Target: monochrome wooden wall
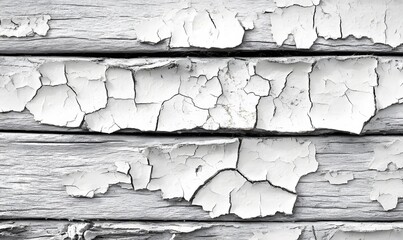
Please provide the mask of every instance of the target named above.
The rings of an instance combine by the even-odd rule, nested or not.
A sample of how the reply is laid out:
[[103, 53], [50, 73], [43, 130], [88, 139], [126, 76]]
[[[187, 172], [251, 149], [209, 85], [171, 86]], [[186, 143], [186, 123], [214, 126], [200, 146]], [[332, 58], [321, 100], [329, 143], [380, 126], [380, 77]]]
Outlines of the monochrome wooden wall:
[[0, 239], [274, 239], [282, 240], [403, 239], [403, 104], [403, 22], [401, 18], [403, 2], [396, 0], [367, 1], [303, 0], [224, 0], [214, 1], [108, 0], [102, 1], [80, 0], [26, 1], [0, 0]]

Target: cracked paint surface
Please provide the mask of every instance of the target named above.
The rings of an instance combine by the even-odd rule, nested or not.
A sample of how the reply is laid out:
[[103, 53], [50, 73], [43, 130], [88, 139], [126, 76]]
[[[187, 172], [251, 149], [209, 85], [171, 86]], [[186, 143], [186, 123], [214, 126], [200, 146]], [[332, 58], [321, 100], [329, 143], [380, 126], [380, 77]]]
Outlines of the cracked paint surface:
[[159, 131], [168, 132], [179, 131], [208, 130], [212, 131], [225, 129], [246, 130], [292, 133], [310, 132], [320, 129], [326, 129], [359, 134], [367, 122], [380, 110], [399, 103], [403, 95], [400, 90], [401, 59], [362, 57], [334, 57], [278, 59], [255, 58], [245, 59], [225, 58], [219, 59], [185, 58], [168, 60], [148, 59], [136, 64], [133, 60], [120, 60], [110, 59], [86, 61], [81, 59], [61, 61], [49, 60], [31, 61], [32, 67], [22, 68], [7, 66], [0, 68], [0, 112], [29, 110], [35, 120], [45, 124], [68, 127], [81, 127], [92, 131], [109, 133], [125, 129], [136, 129], [142, 131]]
[[208, 143], [205, 145], [200, 145], [188, 143], [171, 146], [153, 147], [142, 150], [149, 162], [153, 167], [152, 175], [147, 187], [150, 190], [161, 190], [163, 198], [183, 198], [189, 201], [195, 193], [197, 189], [218, 172], [224, 169], [232, 168], [236, 168], [239, 143], [238, 139], [228, 140], [228, 141]]
[[256, 75], [261, 77], [269, 83], [270, 88], [269, 93], [261, 97], [257, 106], [257, 110], [258, 116], [256, 126], [257, 129], [262, 129], [271, 131], [288, 132], [302, 132], [314, 130], [309, 114], [312, 105], [310, 100], [309, 91], [309, 74], [312, 70], [312, 64], [304, 62], [290, 63], [286, 63], [267, 61], [259, 61], [256, 65]]
[[[144, 189], [152, 191], [161, 191], [163, 199], [183, 199], [188, 201], [193, 205], [201, 206], [204, 210], [209, 212], [211, 217], [217, 217], [221, 215], [234, 214], [242, 218], [248, 218], [269, 216], [278, 213], [292, 214], [297, 195], [295, 188], [301, 176], [317, 171], [318, 164], [315, 158], [315, 147], [310, 141], [300, 141], [290, 138], [280, 140], [267, 139], [263, 140], [258, 140], [260, 147], [252, 150], [251, 146], [256, 144], [256, 140], [246, 139], [234, 139], [210, 140], [154, 146], [138, 149], [143, 157], [133, 162], [117, 162], [115, 168], [86, 172], [82, 171], [69, 174], [65, 178], [63, 182], [69, 195], [77, 197], [92, 197], [97, 194], [104, 194], [112, 184], [135, 190]], [[294, 150], [290, 152], [284, 150], [284, 146], [293, 146]], [[253, 176], [255, 169], [263, 169], [263, 173]]]
[[226, 170], [218, 174], [209, 182], [202, 187], [196, 194], [191, 204], [202, 206], [203, 210], [209, 211], [211, 217], [218, 217], [218, 216], [232, 213], [242, 218], [264, 217], [280, 212], [287, 214], [292, 214], [293, 207], [296, 201], [297, 195], [272, 186], [270, 183], [265, 181], [253, 183], [248, 180], [236, 170]]
[[43, 15], [39, 16], [15, 17], [8, 19], [4, 18], [0, 18], [0, 37], [31, 37], [37, 35], [42, 36], [46, 36], [49, 29], [48, 21], [51, 19], [50, 15]]
[[[364, 59], [349, 59], [344, 61], [340, 61], [333, 59], [327, 59], [317, 63], [310, 75], [310, 96], [312, 103], [312, 107], [309, 114], [312, 120], [312, 124], [318, 128], [327, 128], [356, 133], [360, 132], [365, 122], [369, 120], [375, 113], [374, 86], [377, 86], [377, 76], [375, 69], [377, 65], [377, 60], [370, 58]], [[329, 65], [333, 68], [328, 67]]]
[[248, 179], [252, 181], [262, 181], [267, 180], [274, 186], [286, 189], [291, 192], [296, 192], [295, 188], [301, 176], [317, 171], [318, 164], [315, 158], [315, 146], [310, 142], [301, 142], [294, 139], [284, 138], [286, 139], [268, 140], [246, 139], [242, 142], [238, 167], [239, 171]]
[[179, 10], [170, 12], [161, 17], [145, 20], [136, 27], [136, 32], [138, 40], [142, 42], [154, 44], [169, 38], [169, 47], [173, 48], [186, 47], [215, 48], [231, 48], [240, 45], [242, 42], [245, 30], [249, 30], [254, 28], [253, 21], [240, 22], [236, 17], [237, 14], [224, 8], [212, 10], [197, 10], [193, 8], [186, 8]]
[[2, 112], [17, 111], [23, 111], [27, 103], [30, 102], [35, 95], [41, 84], [39, 79], [40, 75], [38, 72], [17, 72], [19, 73], [0, 74], [0, 111]]
[[318, 38], [331, 39], [344, 39], [351, 36], [357, 39], [365, 38], [369, 39], [374, 43], [379, 43], [388, 45], [394, 48], [402, 44], [403, 29], [403, 25], [399, 19], [399, 14], [403, 8], [402, 2], [397, 0], [388, 0], [374, 1], [369, 4], [363, 0], [345, 1], [339, 0], [335, 1], [331, 0], [275, 0], [277, 7], [269, 12], [272, 27], [271, 30], [274, 41], [279, 45], [283, 45], [290, 36], [294, 39], [295, 44], [297, 48], [310, 48]]
[[403, 97], [403, 62], [399, 59], [384, 59], [383, 61], [379, 61], [376, 71], [378, 75], [378, 85], [375, 90], [377, 107], [378, 110], [384, 109], [394, 104], [402, 103]]

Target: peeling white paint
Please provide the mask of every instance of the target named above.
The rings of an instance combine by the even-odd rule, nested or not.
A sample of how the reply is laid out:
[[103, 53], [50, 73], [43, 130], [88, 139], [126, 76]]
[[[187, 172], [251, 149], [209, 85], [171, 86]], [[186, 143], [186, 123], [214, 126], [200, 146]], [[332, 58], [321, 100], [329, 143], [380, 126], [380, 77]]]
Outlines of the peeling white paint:
[[90, 230], [91, 224], [89, 223], [75, 223], [73, 224], [69, 224], [64, 234], [62, 234], [63, 239], [82, 239], [85, 233], [89, 228]]
[[375, 200], [379, 202], [385, 211], [388, 211], [393, 209], [396, 208], [397, 204], [398, 198], [403, 197], [403, 191], [398, 189], [403, 189], [403, 184], [402, 180], [394, 179], [390, 179], [392, 180], [379, 181], [375, 182], [372, 187], [372, 190], [370, 194], [370, 199], [374, 201]]
[[270, 94], [260, 99], [257, 109], [258, 116], [256, 128], [272, 131], [287, 132], [301, 132], [314, 130], [309, 114], [311, 107], [311, 103], [309, 93], [309, 74], [312, 68], [312, 64], [301, 62], [292, 64], [269, 62], [271, 61], [259, 61], [256, 66], [256, 74], [268, 80], [271, 86]]
[[[370, 164], [369, 169], [372, 169], [380, 171], [393, 170], [403, 168], [403, 142], [399, 140], [396, 140], [392, 142], [378, 144], [374, 149], [374, 156], [372, 161]], [[392, 164], [395, 169], [390, 169], [391, 165]]]
[[[369, 5], [367, 1], [357, 0], [347, 2], [338, 0], [338, 1], [323, 0], [320, 5], [319, 14], [315, 15], [315, 22], [318, 27], [318, 36], [327, 36], [321, 33], [322, 30], [328, 31], [333, 28], [333, 34], [326, 34], [332, 38], [345, 38], [349, 36], [353, 36], [358, 39], [363, 38], [369, 38], [375, 43], [381, 43], [396, 47], [402, 43], [402, 37], [403, 27], [401, 23], [395, 18], [401, 10], [403, 6], [400, 1], [395, 1], [383, 0], [372, 2]], [[334, 23], [329, 25], [329, 21]], [[323, 23], [324, 27], [320, 27]], [[320, 14], [322, 12], [325, 14]]]
[[310, 48], [314, 42], [317, 38], [317, 34], [314, 28], [314, 21], [313, 16], [315, 11], [315, 7], [303, 7], [294, 5], [286, 8], [278, 8], [272, 13], [270, 13], [271, 25], [272, 23], [271, 29], [273, 38], [277, 45], [282, 45], [288, 39], [289, 35], [293, 36], [295, 42], [296, 48]]
[[248, 65], [245, 61], [232, 59], [228, 61], [227, 66], [219, 71], [218, 76], [221, 82], [222, 90], [222, 95], [218, 98], [216, 106], [213, 108], [209, 109], [209, 118], [203, 127], [206, 129], [210, 129], [215, 130], [219, 128], [236, 128], [251, 129], [254, 127], [256, 120], [256, 106], [258, 103], [259, 97], [253, 93], [247, 93], [244, 88], [246, 87], [250, 78]]
[[403, 197], [403, 174], [400, 170], [403, 166], [402, 156], [403, 152], [401, 148], [403, 144], [399, 139], [392, 142], [384, 142], [380, 143], [375, 146], [373, 158], [369, 166], [369, 169], [378, 171], [373, 183], [370, 195], [370, 199], [373, 201], [378, 201], [386, 212], [396, 208], [399, 198]]
[[[260, 154], [259, 161], [266, 163], [274, 162], [274, 165], [260, 163], [250, 158], [251, 152], [250, 146], [257, 143], [250, 139], [244, 139], [241, 144], [240, 139], [214, 139], [202, 141], [191, 141], [175, 144], [159, 145], [136, 149], [141, 157], [125, 162], [115, 162], [116, 168], [74, 172], [66, 176], [63, 182], [69, 195], [77, 197], [92, 197], [97, 194], [104, 194], [111, 185], [118, 185], [124, 188], [137, 190], [142, 189], [161, 191], [163, 199], [183, 199], [188, 201], [193, 205], [201, 206], [204, 210], [209, 212], [211, 217], [216, 217], [227, 214], [234, 214], [242, 218], [248, 218], [270, 216], [279, 212], [287, 214], [292, 214], [297, 195], [294, 189], [300, 177], [316, 170], [318, 165], [315, 159], [315, 147], [309, 142], [301, 142], [290, 138], [283, 141], [270, 139], [258, 141], [262, 145], [255, 153]], [[245, 165], [264, 170], [268, 173], [258, 179], [249, 178], [251, 171], [245, 171]], [[287, 153], [285, 146], [292, 147], [293, 153]], [[291, 184], [287, 183], [286, 179], [291, 179]], [[279, 161], [273, 161], [276, 157]]]
[[229, 214], [231, 206], [230, 195], [233, 191], [237, 191], [245, 183], [246, 179], [241, 176], [238, 172], [234, 171], [225, 171], [220, 173], [216, 176], [199, 190], [193, 199], [192, 204], [202, 206], [203, 210], [210, 212], [210, 217], [217, 217], [225, 214]]
[[[149, 60], [137, 64], [133, 59], [124, 64], [116, 60], [94, 61], [73, 60], [61, 61], [34, 61], [19, 71], [17, 67], [8, 66], [0, 70], [0, 91], [8, 98], [0, 103], [1, 112], [30, 110], [36, 120], [46, 124], [69, 127], [83, 127], [93, 131], [109, 133], [129, 128], [144, 131], [216, 130], [222, 129], [257, 130], [292, 133], [309, 132], [321, 129], [328, 129], [359, 134], [367, 122], [381, 109], [398, 103], [402, 97], [399, 80], [401, 65], [399, 61], [392, 61], [389, 68], [384, 67], [389, 61], [383, 58], [382, 62], [376, 57], [323, 57], [315, 60], [311, 58], [289, 59], [216, 59], [208, 60], [195, 58], [154, 61]], [[396, 82], [391, 92], [388, 82]]]
[[77, 101], [76, 95], [72, 89], [66, 85], [58, 85], [56, 86], [42, 86], [38, 91], [34, 99], [29, 102], [26, 107], [34, 116], [35, 120], [40, 122], [44, 124], [49, 124], [58, 126], [75, 127], [79, 127], [82, 122], [84, 116], [84, 112], [82, 112], [80, 106]]
[[308, 173], [315, 172], [318, 167], [318, 163], [315, 158], [315, 147], [310, 141], [299, 141], [289, 138], [275, 140], [269, 139], [264, 140], [260, 139], [243, 139], [241, 146], [238, 167], [239, 171], [250, 181], [263, 181], [268, 180], [272, 185], [286, 189], [289, 191], [296, 192], [295, 188], [300, 178]]
[[41, 64], [38, 69], [39, 72], [41, 76], [40, 79], [42, 83], [42, 85], [47, 86], [56, 86], [58, 85], [67, 84], [67, 81], [65, 73], [65, 64], [62, 62], [48, 62]]
[[179, 93], [192, 99], [195, 106], [199, 108], [205, 109], [212, 108], [216, 105], [218, 98], [222, 93], [222, 89], [221, 86], [220, 81], [216, 76], [209, 79], [204, 75], [200, 75], [199, 77], [189, 77], [189, 79], [183, 79], [180, 86]]
[[241, 24], [245, 31], [246, 30], [251, 30], [255, 28], [255, 24], [254, 23], [257, 18], [258, 18], [258, 14], [256, 13], [257, 14], [252, 14], [250, 13], [247, 17], [241, 20], [240, 21]]
[[236, 14], [224, 8], [221, 8], [210, 11], [204, 10], [197, 10], [193, 8], [185, 8], [178, 11], [173, 11], [166, 14], [162, 17], [149, 19], [140, 23], [136, 28], [137, 37], [139, 41], [154, 44], [169, 38], [169, 47], [173, 48], [184, 47], [219, 48], [229, 48], [241, 45], [245, 31], [253, 28], [253, 22], [246, 22], [246, 27], [244, 28], [240, 21], [236, 18]]
[[245, 92], [249, 94], [250, 93], [252, 93], [258, 96], [267, 96], [269, 95], [270, 87], [270, 82], [267, 80], [258, 75], [254, 75], [250, 77], [250, 79], [247, 84], [244, 88]]
[[66, 175], [63, 180], [63, 185], [66, 186], [66, 191], [70, 196], [79, 197], [87, 197], [91, 198], [98, 194], [103, 194], [107, 192], [108, 188], [112, 185], [118, 185], [122, 184], [126, 188], [132, 188], [126, 186], [131, 186], [131, 178], [128, 172], [129, 168], [124, 172], [120, 172], [121, 168], [121, 164], [118, 163], [115, 170], [107, 169], [101, 169], [96, 171], [86, 172], [79, 171]]
[[106, 107], [93, 113], [87, 114], [85, 118], [86, 127], [90, 130], [99, 132], [110, 133], [126, 128], [137, 129], [143, 131], [154, 131], [157, 123], [157, 120], [160, 109], [160, 104], [136, 104], [134, 100], [126, 99], [119, 99], [109, 98]]
[[16, 17], [9, 19], [4, 18], [0, 18], [0, 37], [31, 37], [37, 35], [42, 36], [46, 36], [49, 29], [48, 21], [51, 19], [50, 15], [37, 15], [39, 16]]
[[76, 93], [77, 97], [76, 97], [82, 111], [86, 113], [90, 113], [105, 107], [107, 102], [107, 93], [105, 85], [105, 74], [106, 66], [100, 64], [84, 61], [71, 61], [65, 63], [66, 72], [66, 76], [68, 81], [68, 86]]
[[349, 172], [342, 172], [332, 171], [328, 171], [325, 175], [324, 177], [330, 184], [335, 185], [347, 184], [350, 181], [354, 179], [354, 177], [353, 173]]
[[181, 77], [183, 70], [182, 66], [178, 66], [177, 64], [172, 65], [148, 69], [141, 69], [136, 71], [135, 75], [136, 103], [161, 103], [171, 98], [175, 95], [178, 94], [181, 82]]
[[277, 212], [282, 212], [288, 214], [292, 214], [292, 210], [296, 199], [296, 195], [271, 186], [268, 182], [251, 183], [235, 170], [228, 170], [220, 173], [216, 176], [199, 190], [193, 199], [192, 204], [202, 206], [205, 211], [209, 211], [211, 217], [217, 217], [226, 214], [233, 213], [242, 218], [248, 218], [271, 215], [273, 215]]
[[386, 108], [394, 104], [401, 103], [403, 100], [403, 61], [397, 60], [387, 59], [389, 60], [379, 60], [378, 65], [376, 71], [378, 75], [378, 85], [375, 89], [376, 97], [377, 110], [381, 110]]
[[108, 96], [108, 97], [118, 99], [135, 99], [135, 91], [134, 82], [132, 74], [133, 74], [132, 71], [126, 69], [116, 68], [110, 68], [106, 70], [106, 85]]
[[[288, 214], [292, 214], [297, 195], [283, 190], [283, 189], [274, 187], [268, 182], [259, 182], [253, 183], [246, 181], [239, 189], [234, 189], [231, 193], [231, 205], [230, 212], [242, 218], [249, 218], [269, 216], [275, 215], [278, 212]], [[227, 180], [222, 178], [221, 184], [225, 184]], [[201, 192], [197, 194], [203, 193]]]
[[[161, 108], [159, 118], [157, 129], [159, 131], [170, 131], [192, 129], [200, 127], [205, 123], [208, 117], [208, 110], [199, 108], [195, 106], [191, 98], [180, 95], [177, 95], [169, 100], [165, 101]], [[179, 121], [181, 124], [179, 128], [178, 125]]]
[[279, 45], [283, 45], [289, 35], [293, 36], [297, 48], [310, 48], [317, 38], [332, 39], [344, 39], [351, 36], [357, 39], [368, 38], [374, 43], [381, 43], [395, 48], [403, 43], [403, 24], [398, 20], [403, 6], [401, 1], [397, 1], [383, 0], [370, 2], [362, 0], [345, 1], [341, 0], [323, 0], [319, 1], [303, 0], [275, 0], [277, 7], [269, 12], [271, 20], [271, 31], [275, 42]]
[[309, 114], [311, 118], [314, 128], [332, 129], [355, 133], [360, 133], [364, 125], [375, 113], [374, 86], [377, 86], [377, 75], [375, 71], [377, 64], [376, 59], [370, 58], [356, 58], [343, 60], [331, 59], [325, 59], [318, 61], [314, 66], [310, 78], [310, 96], [312, 103], [312, 107]]
[[193, 199], [192, 204], [202, 206], [203, 210], [210, 212], [210, 217], [217, 217], [225, 214], [229, 214], [231, 206], [230, 195], [233, 191], [237, 191], [246, 181], [238, 172], [229, 170], [222, 172], [217, 175], [210, 181], [199, 190]]
[[154, 147], [147, 148], [144, 153], [153, 168], [151, 179], [147, 187], [150, 190], [161, 190], [164, 198], [183, 198], [189, 201], [198, 188], [205, 183], [206, 180], [212, 177], [218, 172], [223, 169], [232, 168], [236, 167], [238, 156], [238, 149], [239, 143], [237, 139], [233, 139], [222, 142], [214, 142], [201, 145], [191, 144], [191, 143], [158, 148]]
[[38, 72], [32, 72], [22, 71], [24, 72], [14, 73], [4, 75], [0, 73], [0, 112], [18, 111], [20, 112], [24, 110], [26, 105], [36, 94], [41, 85], [41, 83], [39, 79], [40, 75]]
[[378, 201], [381, 205], [385, 211], [393, 210], [397, 206], [398, 198], [403, 198], [403, 176], [401, 172], [378, 172], [372, 187], [370, 195], [370, 199], [374, 201]]

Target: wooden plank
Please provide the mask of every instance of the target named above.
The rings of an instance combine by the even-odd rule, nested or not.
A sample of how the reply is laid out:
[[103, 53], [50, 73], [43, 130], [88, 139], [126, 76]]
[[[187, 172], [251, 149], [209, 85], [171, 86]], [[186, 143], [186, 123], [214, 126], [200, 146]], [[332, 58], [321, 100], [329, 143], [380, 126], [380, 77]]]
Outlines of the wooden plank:
[[[59, 127], [46, 124], [42, 124], [34, 120], [33, 116], [26, 110], [22, 112], [14, 112], [0, 113], [0, 131], [4, 132], [11, 131], [21, 131], [49, 132], [70, 133], [74, 132], [79, 133], [85, 133], [90, 134], [91, 132], [84, 128], [73, 128]], [[397, 104], [386, 109], [379, 111], [364, 127], [361, 135], [380, 134], [403, 134], [403, 105]], [[260, 131], [242, 131], [229, 129], [224, 131], [219, 131], [216, 133], [239, 134], [252, 134], [265, 135], [265, 134]], [[301, 135], [311, 134], [312, 135], [319, 135], [333, 132], [329, 130], [317, 130], [310, 133], [298, 133]], [[135, 134], [141, 131], [134, 129], [126, 129], [124, 130], [118, 130], [119, 133]], [[287, 135], [287, 133], [271, 132], [266, 134], [268, 135]], [[200, 131], [196, 130], [190, 130], [186, 133], [191, 133], [200, 134]]]
[[[187, 141], [205, 141], [209, 138], [185, 138], [177, 139], [166, 137], [141, 137], [108, 135], [42, 134], [26, 134], [2, 133], [0, 137], [0, 189], [0, 215], [2, 219], [38, 218], [94, 219], [158, 220], [211, 220], [208, 214], [199, 207], [189, 205], [188, 201], [162, 200], [160, 191], [152, 192], [144, 190], [134, 191], [114, 186], [110, 187], [106, 194], [97, 196], [92, 199], [69, 197], [62, 183], [63, 176], [78, 171], [91, 171], [102, 168], [109, 168], [117, 161], [132, 161], [141, 157], [135, 148]], [[368, 137], [329, 136], [327, 137], [302, 137], [296, 139], [312, 141], [316, 148], [316, 159], [320, 165], [317, 171], [301, 178], [297, 187], [297, 200], [292, 215], [277, 214], [273, 217], [258, 218], [257, 221], [285, 221], [353, 220], [358, 221], [397, 221], [402, 220], [403, 204], [398, 204], [395, 210], [385, 212], [377, 201], [370, 201], [370, 193], [378, 172], [374, 170], [368, 170], [374, 156], [374, 148], [397, 141], [402, 141], [401, 137], [384, 136]], [[344, 185], [331, 185], [325, 178], [327, 171], [340, 171], [354, 174], [354, 179]], [[240, 219], [232, 215], [217, 217], [218, 221]]]
[[[73, 0], [68, 2], [61, 0], [49, 2], [44, 0], [38, 1], [31, 0], [17, 6], [13, 0], [4, 0], [0, 2], [1, 18], [10, 19], [14, 17], [27, 17], [46, 14], [51, 17], [49, 24], [50, 29], [46, 37], [38, 36], [23, 38], [0, 38], [0, 53], [14, 54], [53, 53], [89, 53], [94, 52], [111, 53], [124, 53], [133, 52], [137, 53], [165, 51], [201, 50], [196, 48], [181, 49], [181, 48], [168, 49], [166, 41], [157, 45], [144, 44], [138, 41], [135, 27], [145, 20], [161, 16], [173, 10], [179, 10], [189, 6], [199, 10], [208, 10], [212, 11], [224, 7], [235, 13], [240, 20], [254, 18], [255, 28], [246, 32], [242, 45], [229, 51], [248, 50], [274, 50], [295, 49], [295, 44], [288, 39], [282, 47], [277, 46], [273, 37], [272, 23], [270, 14], [263, 12], [275, 9], [274, 1], [258, 0], [252, 4], [241, 1], [178, 1], [180, 2], [153, 0], [149, 1], [139, 0], [135, 1], [119, 0], [110, 0], [95, 4], [90, 0]], [[371, 2], [370, 6], [362, 1], [354, 1], [341, 21], [335, 17], [334, 21], [346, 24], [343, 28], [344, 32], [344, 39], [335, 40], [318, 38], [310, 50], [317, 51], [345, 51], [360, 52], [364, 51], [379, 52], [401, 52], [403, 48], [399, 47], [392, 49], [389, 45], [376, 44], [369, 38], [378, 38], [385, 35], [384, 30], [390, 29], [392, 35], [384, 37], [395, 38], [400, 35], [393, 35], [393, 28], [396, 27], [393, 16], [389, 18], [392, 13], [401, 11], [401, 6], [397, 0], [391, 6], [383, 1]], [[335, 4], [344, 4], [322, 0], [324, 6], [333, 6], [334, 10], [338, 8]], [[312, 10], [312, 16], [298, 18], [298, 24], [303, 24], [304, 20], [311, 21], [314, 16]], [[332, 26], [326, 26], [324, 30], [339, 32], [338, 25]], [[360, 21], [364, 24], [357, 23], [358, 30], [352, 26], [348, 26], [349, 21]], [[326, 23], [325, 19], [321, 19], [318, 12], [315, 24]], [[376, 22], [377, 30], [365, 24], [371, 22]], [[388, 18], [382, 16], [386, 7], [389, 12]], [[348, 36], [354, 33], [358, 39]], [[286, 25], [291, 25], [295, 23], [288, 21]], [[384, 18], [389, 22], [383, 22]], [[402, 31], [398, 27], [397, 32]], [[324, 37], [330, 37], [323, 33]]]
[[173, 239], [239, 239], [243, 240], [258, 239], [273, 239], [306, 240], [316, 239], [321, 240], [340, 239], [341, 236], [346, 237], [350, 240], [358, 240], [360, 236], [366, 239], [377, 239], [392, 240], [397, 239], [403, 235], [402, 223], [398, 222], [394, 223], [378, 223], [372, 222], [362, 223], [340, 222], [312, 222], [290, 223], [243, 223], [231, 222], [209, 223], [200, 223], [191, 222], [187, 223], [179, 222], [143, 222], [127, 221], [123, 222], [115, 221], [77, 222], [46, 220], [40, 221], [36, 220], [26, 221], [0, 222], [0, 237], [7, 239], [83, 239], [87, 240], [94, 239]]
[[[345, 57], [326, 56], [320, 57], [264, 58], [149, 58], [127, 59], [92, 58], [24, 57], [0, 57], [0, 73], [8, 84], [0, 89], [3, 96], [0, 106], [0, 131], [38, 131], [81, 132], [87, 130], [110, 133], [119, 130], [125, 132], [152, 131], [165, 132], [204, 132], [208, 131], [232, 133], [247, 132], [265, 134], [316, 134], [339, 131], [364, 134], [383, 133], [402, 133], [402, 107], [399, 103], [403, 97], [403, 90], [401, 80], [403, 76], [399, 68], [403, 61], [402, 57], [383, 57], [361, 56]], [[79, 93], [83, 102], [101, 102], [93, 110], [87, 111], [71, 104], [66, 106], [57, 96], [63, 96], [64, 89], [78, 89], [70, 86], [72, 79], [67, 84], [60, 84], [56, 86], [40, 86], [50, 84], [39, 82], [54, 77], [67, 78], [64, 71], [65, 64], [73, 65], [72, 73], [84, 74], [80, 81], [85, 81], [85, 71], [101, 75], [99, 82], [105, 90], [99, 89], [91, 96]], [[105, 71], [117, 70], [129, 75], [131, 79], [124, 79], [121, 75], [118, 82], [126, 89], [133, 89], [131, 98], [117, 99], [104, 85]], [[266, 85], [268, 93], [253, 93], [247, 79], [232, 77], [244, 75], [246, 70], [261, 65], [255, 74], [249, 73], [249, 78], [255, 80], [262, 74], [273, 71], [273, 79], [261, 80], [259, 88], [264, 90]], [[45, 111], [42, 102], [57, 87], [61, 92], [51, 97], [54, 111]], [[30, 109], [43, 124], [37, 123], [27, 109], [20, 113], [33, 97], [37, 104]], [[29, 87], [26, 93], [14, 87], [21, 76]], [[321, 88], [326, 79], [331, 79], [338, 86]], [[348, 69], [356, 69], [346, 75], [338, 75], [333, 69], [340, 69], [341, 73]], [[201, 83], [204, 75], [208, 76], [212, 84], [208, 86]], [[323, 103], [323, 94], [332, 95], [331, 99]], [[214, 86], [213, 80], [218, 78], [218, 82], [225, 87]], [[61, 118], [79, 116], [75, 121]], [[235, 80], [242, 87], [233, 89]], [[361, 82], [357, 87], [353, 84], [358, 78]], [[196, 96], [193, 88], [198, 88], [200, 94]], [[124, 104], [125, 110], [115, 108]], [[161, 77], [172, 80], [163, 82]], [[345, 95], [340, 95], [339, 91], [346, 91]], [[200, 82], [193, 82], [197, 78], [201, 78]], [[200, 102], [210, 106], [199, 106]], [[227, 68], [227, 64], [233, 64], [231, 68]], [[350, 78], [355, 74], [360, 77]]]

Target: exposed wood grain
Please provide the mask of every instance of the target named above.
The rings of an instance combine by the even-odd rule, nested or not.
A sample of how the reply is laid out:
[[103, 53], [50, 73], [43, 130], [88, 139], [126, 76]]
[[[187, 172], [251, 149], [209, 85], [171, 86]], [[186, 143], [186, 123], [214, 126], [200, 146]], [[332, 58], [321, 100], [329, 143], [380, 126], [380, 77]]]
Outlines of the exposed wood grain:
[[[196, 48], [184, 49], [167, 49], [167, 42], [152, 46], [140, 43], [137, 39], [134, 27], [139, 24], [142, 20], [160, 16], [170, 10], [180, 9], [187, 6], [187, 1], [162, 1], [158, 0], [144, 1], [110, 0], [95, 4], [90, 0], [74, 0], [67, 2], [63, 0], [51, 1], [42, 0], [38, 1], [31, 0], [17, 6], [13, 0], [4, 0], [0, 2], [1, 17], [8, 18], [20, 16], [49, 14], [52, 18], [49, 23], [50, 29], [46, 37], [14, 38], [0, 38], [0, 53], [13, 54], [17, 53], [21, 54], [48, 53], [79, 53], [102, 52], [125, 53], [134, 52], [139, 53], [165, 51], [201, 50]], [[237, 12], [240, 19], [256, 14], [255, 29], [246, 33], [243, 44], [239, 47], [230, 50], [230, 51], [247, 50], [274, 50], [295, 49], [294, 45], [286, 44], [279, 48], [274, 42], [271, 32], [270, 17], [263, 12], [274, 7], [273, 1], [259, 0], [252, 3], [245, 1], [220, 1], [209, 0], [205, 1], [188, 1], [190, 6], [200, 9], [216, 9], [223, 6], [232, 11]], [[395, 49], [385, 45], [374, 44], [368, 39], [359, 39], [348, 38], [344, 40], [332, 40], [318, 39], [310, 50], [317, 51], [345, 51], [360, 52], [364, 51], [379, 52], [401, 52], [403, 48], [399, 47]]]
[[[128, 221], [124, 222], [114, 221], [76, 222], [45, 220], [41, 221], [34, 220], [30, 221], [18, 221], [0, 222], [0, 238], [5, 239], [80, 239], [84, 240], [97, 239], [174, 239], [220, 239], [238, 239], [243, 240], [252, 239], [253, 236], [257, 237], [261, 234], [269, 239], [279, 239], [277, 234], [274, 238], [269, 238], [271, 233], [278, 232], [288, 233], [292, 231], [302, 231], [299, 240], [309, 240], [314, 239], [321, 240], [330, 239], [337, 231], [350, 230], [354, 232], [361, 231], [376, 234], [386, 240], [393, 239], [390, 232], [401, 234], [402, 223], [398, 222], [394, 223], [376, 223], [372, 222], [362, 223], [340, 222], [311, 222], [289, 223], [247, 223], [225, 222], [217, 223], [149, 222], [142, 222]], [[378, 229], [384, 229], [383, 232]], [[286, 237], [283, 234], [279, 236]]]
[[[31, 218], [103, 219], [158, 220], [211, 220], [207, 213], [195, 206], [191, 206], [186, 201], [162, 200], [160, 192], [134, 191], [112, 186], [105, 195], [91, 199], [73, 198], [67, 195], [61, 182], [63, 175], [79, 170], [88, 171], [99, 168], [112, 166], [115, 161], [125, 161], [138, 158], [140, 154], [134, 151], [136, 147], [184, 141], [189, 138], [176, 139], [165, 137], [141, 137], [108, 135], [42, 134], [25, 134], [3, 133], [0, 137], [0, 204], [0, 215], [2, 219]], [[368, 170], [373, 154], [374, 147], [381, 143], [391, 142], [402, 137], [344, 137], [308, 137], [317, 148], [316, 158], [319, 163], [318, 171], [302, 177], [297, 187], [298, 196], [293, 215], [285, 216], [281, 214], [271, 217], [257, 219], [270, 221], [275, 220], [309, 221], [314, 220], [362, 220], [393, 221], [402, 220], [403, 204], [399, 204], [394, 211], [385, 212], [379, 204], [370, 200], [369, 195], [376, 172]], [[346, 185], [330, 185], [324, 178], [325, 173], [330, 170], [335, 171], [339, 170], [352, 172], [356, 178]], [[216, 219], [220, 220], [239, 219], [233, 216], [225, 216]]]

